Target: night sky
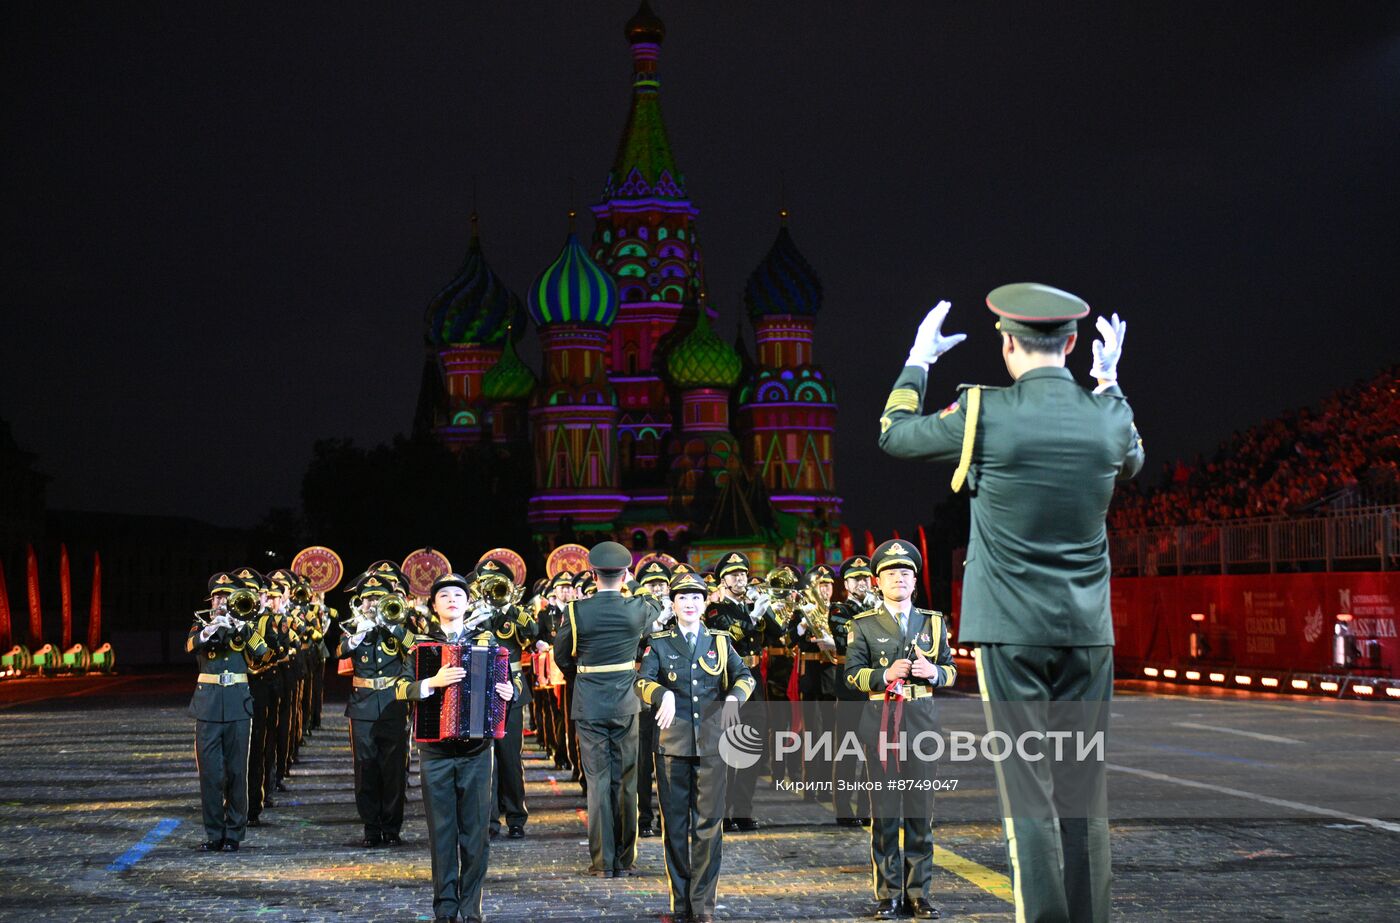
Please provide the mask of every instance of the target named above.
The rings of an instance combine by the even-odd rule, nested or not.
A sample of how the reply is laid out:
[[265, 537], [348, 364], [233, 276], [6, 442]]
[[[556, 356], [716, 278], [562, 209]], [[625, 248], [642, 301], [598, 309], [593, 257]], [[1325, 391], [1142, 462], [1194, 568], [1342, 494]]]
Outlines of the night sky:
[[[1130, 323], [1120, 374], [1148, 448], [1151, 474], [1167, 459], [1212, 448], [1233, 429], [1321, 397], [1400, 358], [1400, 5], [1381, 3], [654, 2], [669, 29], [661, 57], [662, 98], [673, 148], [699, 210], [709, 295], [728, 338], [743, 318], [742, 285], [775, 238], [779, 207], [826, 288], [815, 353], [839, 391], [838, 484], [853, 529], [910, 529], [945, 494], [949, 470], [886, 460], [874, 446], [880, 409], [925, 309], [941, 297], [955, 303], [948, 327], [972, 337], [934, 367], [930, 404], [946, 404], [959, 381], [1006, 383], [984, 294], [1003, 282], [1036, 280], [1066, 288]], [[50, 476], [49, 506], [194, 516], [229, 525], [249, 525], [271, 506], [294, 504], [314, 439], [345, 436], [370, 445], [409, 430], [420, 381], [423, 307], [461, 263], [475, 206], [489, 261], [519, 295], [559, 251], [570, 205], [585, 211], [601, 191], [629, 105], [631, 64], [622, 29], [635, 0], [580, 3], [66, 3], [47, 0], [3, 5], [3, 300], [0, 304], [0, 413]], [[1088, 338], [1070, 366], [1087, 382]]]

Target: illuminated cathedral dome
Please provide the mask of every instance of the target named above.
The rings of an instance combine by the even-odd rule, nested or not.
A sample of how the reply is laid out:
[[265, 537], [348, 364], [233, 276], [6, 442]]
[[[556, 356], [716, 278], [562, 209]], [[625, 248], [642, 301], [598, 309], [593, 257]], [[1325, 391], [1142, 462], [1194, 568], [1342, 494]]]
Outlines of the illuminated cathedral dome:
[[664, 41], [665, 33], [665, 27], [663, 22], [651, 9], [647, 0], [642, 0], [640, 7], [634, 15], [625, 23], [625, 36], [629, 43], [650, 43], [659, 44]]
[[619, 304], [618, 290], [612, 276], [597, 265], [571, 230], [560, 254], [536, 279], [529, 293], [529, 313], [537, 325], [574, 324], [608, 327], [616, 316]]
[[521, 359], [515, 349], [513, 338], [507, 338], [503, 353], [495, 366], [485, 373], [482, 384], [482, 394], [488, 401], [497, 402], [528, 399], [536, 386], [537, 379], [534, 373]]
[[745, 302], [750, 316], [755, 318], [773, 315], [814, 315], [819, 311], [822, 301], [822, 286], [816, 272], [795, 246], [786, 224], [786, 211], [777, 237], [768, 254], [750, 276], [745, 289]]
[[741, 359], [734, 348], [720, 340], [711, 327], [707, 309], [702, 305], [697, 313], [697, 320], [694, 327], [671, 352], [667, 360], [667, 373], [672, 383], [679, 389], [710, 388], [730, 389], [737, 383], [742, 371]]
[[472, 235], [464, 262], [451, 281], [431, 299], [425, 313], [426, 337], [430, 345], [438, 347], [477, 345], [501, 345], [513, 325], [518, 334], [524, 330], [525, 309], [519, 298], [507, 288], [485, 260], [476, 226], [477, 218], [472, 214]]

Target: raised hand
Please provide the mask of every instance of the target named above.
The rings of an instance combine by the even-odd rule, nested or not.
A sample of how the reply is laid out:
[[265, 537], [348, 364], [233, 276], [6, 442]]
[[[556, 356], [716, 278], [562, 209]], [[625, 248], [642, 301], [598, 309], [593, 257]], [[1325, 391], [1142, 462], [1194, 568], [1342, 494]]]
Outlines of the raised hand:
[[1117, 383], [1117, 366], [1121, 356], [1122, 346], [1126, 331], [1126, 322], [1121, 320], [1115, 312], [1110, 320], [1100, 316], [1096, 321], [1096, 327], [1102, 338], [1092, 343], [1093, 363], [1090, 374], [1099, 382], [1094, 393], [1098, 393]]
[[944, 299], [930, 310], [920, 325], [913, 345], [906, 361], [906, 365], [917, 365], [925, 370], [942, 355], [967, 338], [965, 334], [960, 333], [945, 335], [941, 332], [941, 326], [948, 314], [952, 304]]

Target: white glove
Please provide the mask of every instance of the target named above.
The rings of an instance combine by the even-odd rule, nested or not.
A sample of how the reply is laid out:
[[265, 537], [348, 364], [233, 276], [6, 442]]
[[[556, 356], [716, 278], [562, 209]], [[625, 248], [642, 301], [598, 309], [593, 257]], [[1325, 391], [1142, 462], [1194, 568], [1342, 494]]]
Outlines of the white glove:
[[550, 647], [549, 643], [543, 640], [538, 640], [535, 645], [536, 652], [542, 652], [548, 650]]
[[1115, 312], [1110, 321], [1101, 316], [1096, 319], [1096, 327], [1102, 338], [1091, 345], [1094, 360], [1090, 375], [1100, 382], [1093, 392], [1099, 393], [1117, 383], [1117, 368], [1126, 331], [1126, 322], [1119, 319]]
[[920, 325], [906, 362], [907, 366], [917, 366], [925, 370], [942, 355], [967, 338], [965, 334], [960, 333], [944, 336], [940, 329], [951, 307], [951, 303], [943, 300], [930, 310]]
[[356, 635], [363, 635], [376, 625], [376, 619], [362, 615], [355, 620], [353, 627]]
[[219, 626], [214, 624], [211, 624], [200, 631], [200, 639], [205, 642], [209, 641], [217, 630]]
[[764, 614], [768, 612], [771, 607], [771, 601], [767, 594], [761, 594], [753, 606], [750, 615], [751, 622], [756, 625], [760, 623], [763, 619]]
[[806, 631], [806, 626], [805, 622], [800, 622], [797, 627], [796, 634], [798, 637], [802, 637]]

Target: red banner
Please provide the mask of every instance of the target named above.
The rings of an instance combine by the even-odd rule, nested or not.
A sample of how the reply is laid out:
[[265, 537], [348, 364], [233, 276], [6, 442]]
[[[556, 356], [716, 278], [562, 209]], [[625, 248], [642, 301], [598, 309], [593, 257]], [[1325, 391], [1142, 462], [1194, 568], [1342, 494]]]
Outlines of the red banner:
[[853, 537], [849, 527], [845, 525], [841, 525], [839, 529], [839, 536], [842, 561], [851, 558], [854, 554], [854, 546]]
[[88, 646], [90, 650], [95, 651], [101, 646], [101, 623], [102, 619], [101, 596], [101, 567], [100, 556], [99, 552], [94, 552], [92, 584], [88, 632]]
[[932, 599], [931, 582], [931, 575], [928, 567], [929, 557], [926, 533], [924, 526], [920, 524], [917, 529], [919, 549], [924, 566], [921, 569], [920, 576], [923, 584], [925, 605], [930, 605], [927, 601]]
[[65, 543], [60, 544], [60, 585], [61, 607], [61, 649], [65, 651], [72, 646], [72, 604], [70, 562]]
[[866, 557], [873, 557], [876, 545], [873, 535], [870, 530], [865, 530], [864, 534], [866, 549]]
[[7, 652], [12, 645], [11, 626], [11, 619], [7, 588], [4, 573], [3, 564], [0, 564], [0, 652]]
[[43, 626], [39, 590], [37, 558], [32, 545], [27, 547], [27, 584], [30, 621], [29, 634], [30, 645], [36, 649], [42, 646]]
[[[1111, 585], [1116, 661], [1121, 664], [1157, 664], [1172, 666], [1190, 663], [1323, 674], [1332, 670], [1334, 637], [1339, 613], [1352, 616], [1347, 624], [1360, 649], [1359, 670], [1400, 676], [1400, 574], [1393, 572], [1335, 573], [1114, 578]], [[961, 609], [961, 583], [953, 586], [954, 611]]]

